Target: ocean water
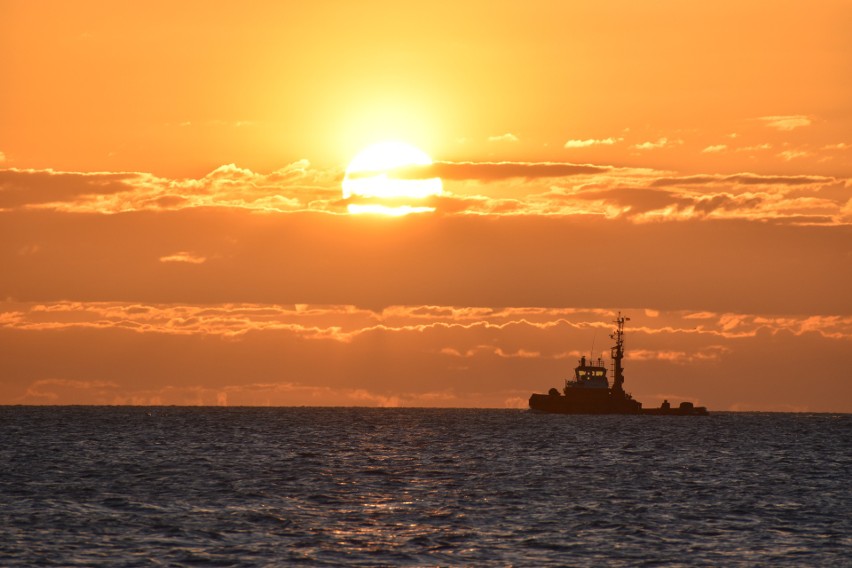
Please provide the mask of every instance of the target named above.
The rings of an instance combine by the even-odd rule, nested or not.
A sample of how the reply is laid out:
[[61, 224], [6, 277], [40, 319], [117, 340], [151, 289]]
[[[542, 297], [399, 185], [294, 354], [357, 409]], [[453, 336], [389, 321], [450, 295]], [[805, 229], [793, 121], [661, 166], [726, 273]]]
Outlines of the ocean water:
[[413, 565], [530, 566], [754, 566], [851, 566], [852, 562], [852, 415], [716, 413], [708, 417], [559, 416], [507, 410], [268, 408], [0, 407], [0, 565], [122, 566], [177, 565], [255, 566], [260, 565], [361, 566]]

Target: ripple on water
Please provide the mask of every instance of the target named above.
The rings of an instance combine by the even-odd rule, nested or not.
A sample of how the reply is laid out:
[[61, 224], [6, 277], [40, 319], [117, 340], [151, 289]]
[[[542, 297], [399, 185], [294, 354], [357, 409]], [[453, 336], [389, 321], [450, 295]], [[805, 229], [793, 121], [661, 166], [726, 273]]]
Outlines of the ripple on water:
[[704, 418], [535, 415], [518, 411], [385, 409], [110, 408], [86, 407], [1, 407], [0, 412], [0, 564], [96, 565], [156, 563], [218, 565], [289, 563], [356, 565], [423, 564], [616, 565], [696, 563], [714, 565], [839, 565], [849, 560], [852, 544], [848, 480], [852, 478], [852, 417], [845, 415], [745, 414], [721, 413]]

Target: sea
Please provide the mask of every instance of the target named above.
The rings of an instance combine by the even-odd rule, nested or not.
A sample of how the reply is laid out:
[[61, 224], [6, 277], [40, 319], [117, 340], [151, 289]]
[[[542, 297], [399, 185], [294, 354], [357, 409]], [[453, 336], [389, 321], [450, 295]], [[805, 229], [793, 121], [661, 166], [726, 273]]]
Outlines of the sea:
[[111, 407], [0, 407], [0, 566], [852, 566], [852, 414], [714, 413], [707, 417], [546, 415], [517, 410], [325, 408]]

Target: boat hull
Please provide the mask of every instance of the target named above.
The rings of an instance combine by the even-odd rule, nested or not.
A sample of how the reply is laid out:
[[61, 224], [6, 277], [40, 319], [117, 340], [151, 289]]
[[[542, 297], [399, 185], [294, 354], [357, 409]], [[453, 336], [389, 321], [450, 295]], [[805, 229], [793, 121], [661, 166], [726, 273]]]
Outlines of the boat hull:
[[584, 393], [580, 395], [574, 395], [532, 394], [529, 400], [530, 409], [535, 412], [562, 414], [638, 414], [642, 412], [640, 403], [630, 398], [615, 395], [606, 390], [599, 393]]
[[641, 413], [645, 415], [676, 416], [706, 416], [710, 414], [705, 407], [695, 407], [691, 406], [687, 408], [656, 408], [642, 409]]
[[532, 411], [538, 413], [567, 414], [622, 414], [668, 416], [705, 416], [709, 414], [706, 407], [696, 407], [689, 403], [685, 403], [678, 407], [642, 408], [641, 403], [630, 398], [621, 397], [605, 391], [600, 393], [577, 395], [532, 394], [529, 400], [529, 406]]

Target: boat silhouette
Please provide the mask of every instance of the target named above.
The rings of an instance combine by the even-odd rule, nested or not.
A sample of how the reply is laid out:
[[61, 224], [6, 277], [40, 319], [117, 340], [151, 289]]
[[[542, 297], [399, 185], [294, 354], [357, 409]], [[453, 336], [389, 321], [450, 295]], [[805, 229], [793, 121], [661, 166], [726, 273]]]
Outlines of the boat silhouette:
[[619, 311], [616, 321], [616, 329], [610, 336], [615, 342], [611, 349], [613, 380], [611, 386], [607, 377], [607, 368], [602, 358], [593, 359], [582, 356], [571, 380], [567, 378], [561, 394], [556, 388], [551, 388], [547, 394], [532, 394], [529, 400], [529, 408], [535, 412], [566, 414], [636, 414], [659, 415], [698, 416], [708, 414], [706, 407], [696, 407], [690, 402], [683, 402], [675, 408], [666, 399], [659, 408], [642, 409], [642, 404], [624, 390], [624, 370], [622, 362], [624, 357], [624, 323], [630, 319], [623, 317]]

